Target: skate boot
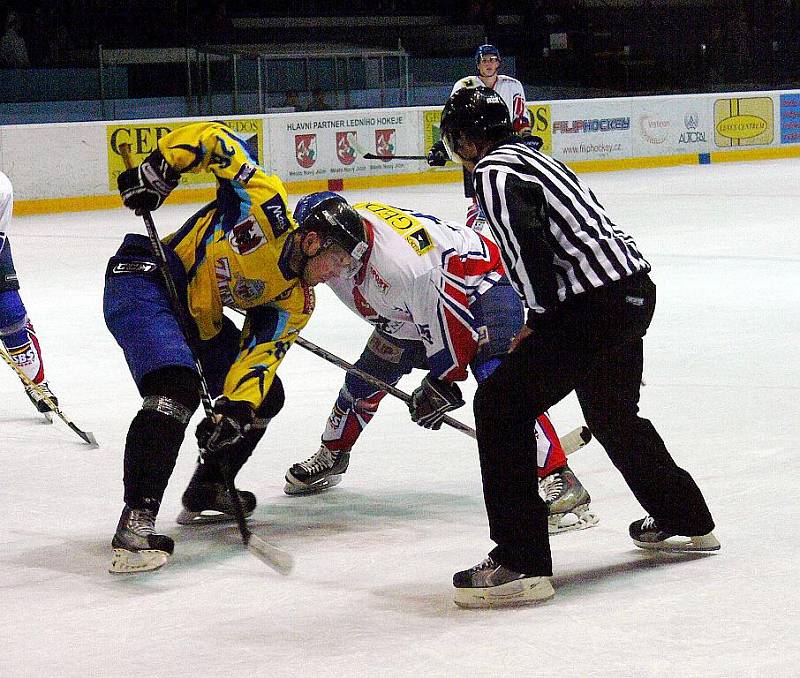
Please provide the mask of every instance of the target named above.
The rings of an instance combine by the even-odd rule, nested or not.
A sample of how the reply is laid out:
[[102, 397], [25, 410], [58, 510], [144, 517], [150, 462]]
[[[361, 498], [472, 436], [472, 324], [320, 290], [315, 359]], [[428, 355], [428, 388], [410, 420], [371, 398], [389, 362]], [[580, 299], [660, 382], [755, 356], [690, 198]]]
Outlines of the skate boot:
[[599, 518], [591, 509], [589, 505], [591, 500], [590, 496], [573, 472], [566, 465], [539, 480], [539, 493], [548, 506], [549, 515], [548, 520], [548, 530], [551, 535], [574, 530], [586, 529], [595, 525], [599, 522]]
[[[233, 502], [224, 482], [210, 480], [202, 464], [198, 464], [196, 471], [182, 497], [183, 508], [176, 519], [177, 523], [182, 525], [210, 523], [235, 520], [235, 510]], [[257, 504], [256, 496], [251, 492], [237, 489], [244, 516], [248, 517], [252, 514]]]
[[24, 388], [27, 395], [38, 411], [46, 415], [54, 411], [53, 407], [50, 406], [45, 399], [45, 395], [54, 405], [58, 406], [58, 400], [49, 387], [47, 381], [43, 381], [37, 385], [38, 389], [33, 386], [25, 384]]
[[112, 543], [114, 551], [111, 565], [109, 569], [109, 573], [134, 573], [155, 570], [164, 565], [174, 549], [174, 541], [168, 536], [155, 534], [156, 511], [149, 509], [134, 509], [126, 505], [122, 512]]
[[554, 594], [554, 590], [548, 577], [528, 575], [512, 571], [497, 563], [489, 556], [479, 564], [467, 570], [458, 572], [453, 576], [454, 594], [454, 602], [461, 608], [480, 608], [523, 605], [537, 603], [551, 598]]
[[294, 464], [286, 473], [284, 492], [289, 495], [299, 495], [317, 493], [339, 484], [348, 467], [350, 450], [331, 451], [323, 442], [317, 452], [308, 459], [302, 462]]
[[708, 552], [720, 550], [721, 545], [712, 532], [700, 535], [681, 536], [662, 530], [653, 517], [649, 516], [632, 523], [629, 528], [629, 533], [635, 544], [642, 549], [679, 552]]

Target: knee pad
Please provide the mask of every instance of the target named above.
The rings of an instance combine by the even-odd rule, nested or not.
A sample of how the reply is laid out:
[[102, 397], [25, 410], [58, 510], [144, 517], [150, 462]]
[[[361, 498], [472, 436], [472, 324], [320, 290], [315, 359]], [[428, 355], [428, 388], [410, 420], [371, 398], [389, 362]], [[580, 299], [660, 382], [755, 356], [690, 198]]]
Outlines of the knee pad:
[[143, 377], [140, 390], [147, 408], [159, 411], [180, 421], [185, 417], [187, 424], [200, 402], [200, 377], [194, 370], [179, 366], [171, 366], [156, 370]]

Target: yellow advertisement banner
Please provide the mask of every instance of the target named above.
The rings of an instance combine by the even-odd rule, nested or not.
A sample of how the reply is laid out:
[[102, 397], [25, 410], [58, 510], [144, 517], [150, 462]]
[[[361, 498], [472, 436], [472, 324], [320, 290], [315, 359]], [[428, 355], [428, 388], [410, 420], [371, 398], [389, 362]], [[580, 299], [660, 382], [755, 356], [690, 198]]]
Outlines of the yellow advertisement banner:
[[[552, 155], [552, 125], [551, 106], [547, 104], [534, 104], [527, 106], [532, 133], [542, 138], [543, 142], [542, 152]], [[440, 130], [441, 110], [424, 111], [423, 119], [424, 149], [428, 149], [441, 138]], [[455, 163], [448, 162], [448, 168]]]
[[540, 137], [543, 141], [542, 152], [548, 155], [552, 155], [552, 123], [551, 106], [548, 104], [533, 104], [527, 106], [532, 134]]
[[[191, 124], [196, 121], [174, 120], [176, 121], [160, 121], [156, 123], [112, 124], [106, 126], [109, 190], [113, 191], [117, 189], [117, 177], [125, 168], [120, 149], [121, 144], [130, 144], [133, 164], [137, 165], [148, 155], [156, 149], [158, 140], [173, 130]], [[254, 119], [222, 119], [234, 132], [248, 144], [250, 152], [257, 161], [262, 162], [264, 153], [263, 122], [261, 118]], [[215, 179], [211, 173], [188, 173], [181, 176], [181, 184], [203, 185], [213, 183]]]
[[714, 136], [716, 147], [723, 148], [771, 144], [774, 137], [774, 119], [773, 102], [770, 97], [717, 99], [714, 104]]

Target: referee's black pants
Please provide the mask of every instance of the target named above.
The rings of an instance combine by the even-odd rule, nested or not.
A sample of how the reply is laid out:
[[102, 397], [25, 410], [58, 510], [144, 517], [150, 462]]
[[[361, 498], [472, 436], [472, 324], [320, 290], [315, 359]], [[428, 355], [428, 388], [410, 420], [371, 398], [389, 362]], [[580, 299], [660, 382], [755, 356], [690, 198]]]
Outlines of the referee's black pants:
[[530, 431], [536, 417], [575, 390], [587, 424], [648, 514], [654, 516], [663, 529], [682, 536], [705, 534], [715, 527], [704, 498], [691, 476], [676, 465], [651, 422], [637, 415], [643, 364], [643, 338], [652, 318], [656, 301], [655, 286], [647, 275], [639, 274], [614, 284], [575, 297], [539, 319], [533, 331], [476, 390], [474, 408], [484, 493], [492, 540], [498, 545], [491, 553], [495, 561], [515, 571], [538, 575], [553, 574], [547, 527], [548, 508], [538, 494], [536, 466], [529, 458]]

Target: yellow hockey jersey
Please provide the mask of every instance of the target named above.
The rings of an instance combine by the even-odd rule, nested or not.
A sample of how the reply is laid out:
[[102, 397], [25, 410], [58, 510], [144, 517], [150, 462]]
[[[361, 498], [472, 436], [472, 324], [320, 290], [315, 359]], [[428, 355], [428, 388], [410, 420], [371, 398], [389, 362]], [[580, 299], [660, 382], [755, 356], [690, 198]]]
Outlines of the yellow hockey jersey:
[[251, 156], [244, 141], [224, 124], [201, 122], [177, 129], [159, 140], [159, 149], [170, 166], [179, 172], [211, 171], [218, 180], [217, 199], [198, 212], [177, 231], [163, 240], [177, 255], [186, 271], [188, 307], [201, 339], [208, 340], [221, 331], [224, 306], [247, 312], [239, 353], [225, 380], [223, 395], [232, 400], [246, 401], [256, 407], [262, 402], [272, 383], [279, 363], [309, 318], [314, 306], [313, 290], [290, 270], [283, 246], [296, 226], [287, 204], [286, 190], [279, 177], [267, 174]]

